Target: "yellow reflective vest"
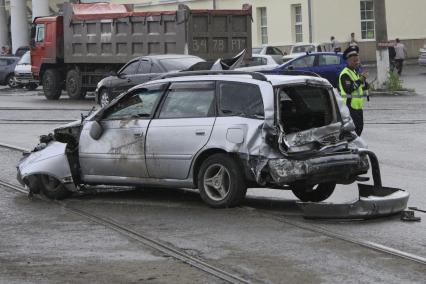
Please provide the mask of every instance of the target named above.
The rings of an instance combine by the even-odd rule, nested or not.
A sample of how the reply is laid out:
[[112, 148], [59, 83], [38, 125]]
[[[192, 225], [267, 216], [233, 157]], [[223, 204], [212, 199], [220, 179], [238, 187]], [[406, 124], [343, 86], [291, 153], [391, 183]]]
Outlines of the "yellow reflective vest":
[[343, 87], [341, 78], [344, 74], [348, 75], [350, 79], [354, 82], [355, 82], [361, 79], [360, 78], [359, 74], [347, 67], [345, 67], [342, 71], [339, 76], [339, 91], [342, 97], [345, 104], [348, 98], [351, 98], [351, 107], [354, 109], [362, 109], [364, 104], [364, 97], [363, 84], [362, 84], [348, 96]]

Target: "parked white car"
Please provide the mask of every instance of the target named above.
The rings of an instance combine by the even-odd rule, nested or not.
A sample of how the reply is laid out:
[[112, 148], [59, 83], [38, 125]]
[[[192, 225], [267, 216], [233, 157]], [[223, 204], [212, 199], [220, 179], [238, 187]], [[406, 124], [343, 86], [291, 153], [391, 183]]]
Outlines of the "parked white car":
[[282, 58], [284, 55], [284, 54], [279, 48], [271, 46], [264, 46], [262, 47], [256, 47], [252, 48], [252, 54], [255, 55], [270, 55], [275, 60], [277, 64], [281, 64], [282, 62]]
[[271, 70], [278, 66], [278, 65], [274, 59], [271, 55], [267, 55], [253, 54], [251, 58], [243, 63], [242, 67], [238, 68], [236, 68], [236, 70], [245, 71], [250, 71], [250, 72], [266, 70]]
[[27, 51], [22, 57], [19, 61], [15, 67], [14, 74], [15, 72], [15, 81], [17, 86], [20, 87], [24, 87], [28, 89], [29, 90], [35, 90], [38, 86], [38, 80], [35, 80], [32, 75], [31, 68], [31, 60], [30, 51]]
[[426, 66], [426, 44], [421, 48], [419, 50], [419, 57], [418, 61], [419, 65], [424, 66]]
[[283, 62], [286, 62], [292, 59], [294, 59], [309, 52], [324, 52], [331, 51], [331, 47], [330, 43], [320, 43], [322, 44], [314, 43], [298, 43], [291, 47], [291, 49], [290, 54], [283, 56]]

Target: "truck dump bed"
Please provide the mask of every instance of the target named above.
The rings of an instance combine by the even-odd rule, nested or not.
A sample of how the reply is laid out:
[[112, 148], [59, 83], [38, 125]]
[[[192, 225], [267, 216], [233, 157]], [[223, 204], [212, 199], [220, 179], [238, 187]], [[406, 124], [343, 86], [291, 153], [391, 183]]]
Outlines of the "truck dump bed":
[[251, 57], [251, 6], [245, 5], [243, 10], [191, 10], [180, 4], [178, 11], [144, 12], [136, 12], [128, 5], [124, 5], [104, 3], [95, 3], [93, 4], [64, 4], [64, 63], [124, 63], [135, 57], [151, 54], [191, 54], [199, 56], [207, 60], [214, 60], [218, 58], [229, 58], [246, 48]]

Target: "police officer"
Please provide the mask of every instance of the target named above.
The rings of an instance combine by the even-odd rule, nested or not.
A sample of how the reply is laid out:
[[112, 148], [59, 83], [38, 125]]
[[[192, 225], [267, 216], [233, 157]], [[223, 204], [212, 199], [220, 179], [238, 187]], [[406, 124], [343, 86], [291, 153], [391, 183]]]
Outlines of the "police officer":
[[355, 125], [355, 131], [359, 137], [362, 132], [364, 123], [363, 120], [363, 108], [365, 97], [366, 99], [365, 92], [368, 88], [368, 84], [366, 80], [368, 76], [368, 71], [365, 71], [360, 74], [358, 70], [360, 65], [359, 56], [358, 57], [359, 48], [356, 46], [349, 46], [344, 52], [343, 56], [347, 64], [340, 74], [339, 79], [339, 91], [344, 101], [350, 110], [350, 114]]

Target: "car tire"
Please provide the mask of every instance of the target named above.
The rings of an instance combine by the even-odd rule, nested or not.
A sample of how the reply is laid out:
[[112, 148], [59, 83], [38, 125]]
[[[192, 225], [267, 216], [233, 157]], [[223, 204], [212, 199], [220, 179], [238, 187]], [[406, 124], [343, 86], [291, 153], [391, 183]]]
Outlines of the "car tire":
[[60, 181], [53, 177], [48, 175], [42, 175], [40, 176], [41, 186], [41, 190], [43, 194], [47, 197], [51, 199], [59, 200], [64, 199], [68, 197], [73, 193], [65, 188], [65, 187]]
[[47, 99], [50, 100], [58, 100], [61, 95], [62, 87], [61, 76], [58, 70], [52, 69], [47, 69], [42, 78], [42, 82], [44, 94]]
[[247, 190], [243, 172], [236, 160], [229, 155], [225, 154], [214, 154], [205, 160], [201, 166], [198, 175], [198, 186], [201, 197], [205, 203], [214, 208], [225, 208], [238, 206], [242, 202], [245, 197]]
[[66, 78], [66, 90], [68, 95], [70, 99], [77, 100], [83, 99], [86, 95], [86, 91], [82, 86], [82, 77], [79, 71], [75, 69], [73, 69], [68, 71]]
[[107, 105], [111, 102], [111, 99], [108, 90], [105, 88], [104, 88], [100, 90], [98, 101], [100, 106], [103, 107]]
[[38, 85], [35, 83], [30, 83], [25, 86], [27, 90], [31, 91], [35, 91], [33, 90], [37, 89]]
[[6, 80], [7, 84], [10, 88], [16, 88], [18, 87], [18, 83], [17, 85], [14, 74], [10, 74], [10, 76], [9, 74]]
[[295, 196], [299, 199], [304, 202], [320, 202], [325, 200], [331, 196], [335, 189], [336, 185], [335, 183], [321, 183], [317, 185], [306, 185], [302, 184], [298, 185], [294, 185], [292, 191]]
[[39, 175], [34, 175], [29, 177], [28, 177], [25, 183], [31, 193], [38, 194], [40, 193], [42, 187], [41, 180]]

